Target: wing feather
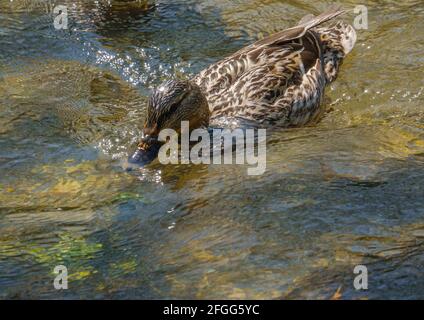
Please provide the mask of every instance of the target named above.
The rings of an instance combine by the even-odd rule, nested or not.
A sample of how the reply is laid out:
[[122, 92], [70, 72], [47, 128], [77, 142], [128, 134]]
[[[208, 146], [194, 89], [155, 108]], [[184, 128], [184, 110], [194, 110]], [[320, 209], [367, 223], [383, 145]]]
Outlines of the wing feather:
[[303, 37], [309, 29], [313, 28], [338, 16], [343, 14], [347, 11], [341, 9], [339, 5], [335, 5], [325, 12], [315, 17], [312, 15], [305, 16], [300, 22], [297, 26], [290, 28], [274, 34], [270, 36], [256, 42], [249, 46], [242, 49], [235, 53], [235, 55], [248, 51], [253, 50], [259, 47], [264, 46], [269, 46], [280, 45], [285, 42], [291, 41]]
[[258, 41], [215, 64], [204, 70], [193, 79], [201, 88], [207, 97], [212, 117], [237, 117], [258, 122], [280, 119], [287, 124], [299, 125], [316, 118], [319, 112], [319, 104], [325, 85], [321, 61], [321, 51], [316, 34], [311, 29], [344, 13], [339, 6], [335, 6], [318, 16], [309, 15], [304, 17], [297, 26], [280, 32]]

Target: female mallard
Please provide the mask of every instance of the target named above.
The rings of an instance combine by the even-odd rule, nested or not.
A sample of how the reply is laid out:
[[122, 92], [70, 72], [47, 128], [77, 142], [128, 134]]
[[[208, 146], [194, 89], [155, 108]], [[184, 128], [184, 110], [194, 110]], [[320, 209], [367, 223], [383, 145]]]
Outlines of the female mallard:
[[191, 130], [201, 127], [229, 125], [242, 126], [245, 122], [260, 127], [278, 124], [285, 127], [304, 125], [318, 119], [323, 110], [320, 106], [326, 84], [334, 81], [343, 59], [352, 49], [356, 40], [356, 34], [353, 27], [341, 21], [337, 21], [328, 26], [320, 25], [340, 15], [345, 12], [336, 7], [316, 17], [312, 15], [305, 16], [295, 27], [279, 32], [242, 49], [227, 58], [212, 65], [190, 80], [173, 80], [165, 82], [154, 91], [149, 101], [146, 121], [143, 131], [144, 136], [131, 162], [148, 162], [156, 157], [159, 148], [158, 135], [162, 129], [169, 128], [178, 131], [182, 121], [189, 121]]

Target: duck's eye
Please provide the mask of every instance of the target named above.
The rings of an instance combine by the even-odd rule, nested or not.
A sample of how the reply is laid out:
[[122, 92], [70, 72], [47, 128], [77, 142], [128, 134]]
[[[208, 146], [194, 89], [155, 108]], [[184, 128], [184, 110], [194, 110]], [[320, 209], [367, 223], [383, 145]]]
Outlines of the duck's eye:
[[162, 127], [162, 124], [168, 119], [172, 116], [172, 114], [176, 112], [179, 106], [187, 94], [187, 92], [184, 92], [184, 93], [180, 95], [178, 99], [170, 105], [165, 112], [160, 115], [159, 116], [157, 122], [159, 127]]

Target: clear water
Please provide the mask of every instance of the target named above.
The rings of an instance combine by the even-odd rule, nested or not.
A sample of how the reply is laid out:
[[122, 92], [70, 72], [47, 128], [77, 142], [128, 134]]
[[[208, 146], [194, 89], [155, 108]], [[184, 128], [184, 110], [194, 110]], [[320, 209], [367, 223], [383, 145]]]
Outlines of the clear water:
[[[357, 46], [345, 62], [338, 80], [327, 90], [326, 106], [330, 111], [319, 124], [305, 128], [273, 131], [269, 136], [266, 173], [261, 176], [247, 176], [245, 166], [163, 166], [156, 163], [138, 172], [125, 173], [119, 165], [137, 141], [143, 122], [149, 89], [174, 74], [189, 76], [258, 38], [293, 25], [305, 14], [322, 12], [332, 1], [217, 0], [127, 1], [67, 1], [70, 30], [54, 30], [51, 6], [42, 1], [0, 0], [0, 298], [285, 298], [331, 298], [338, 289], [343, 299], [424, 298], [424, 113], [423, 109], [424, 35], [422, 28], [424, 5], [422, 1], [343, 1], [346, 8], [365, 3], [369, 9], [369, 30], [360, 30]], [[356, 291], [353, 286], [353, 268], [364, 263], [369, 269], [369, 291]], [[53, 288], [53, 268], [60, 264], [67, 265], [70, 277], [68, 290], [58, 291]], [[354, 16], [349, 15], [344, 18], [352, 23]]]

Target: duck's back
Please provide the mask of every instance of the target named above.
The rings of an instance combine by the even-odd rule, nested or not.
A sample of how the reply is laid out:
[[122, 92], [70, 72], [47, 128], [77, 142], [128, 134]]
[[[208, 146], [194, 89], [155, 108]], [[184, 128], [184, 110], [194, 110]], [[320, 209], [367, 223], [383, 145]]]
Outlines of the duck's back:
[[320, 24], [339, 15], [344, 12], [335, 8], [317, 17], [309, 16], [302, 19], [298, 26], [281, 32], [259, 41], [242, 49], [231, 56], [211, 66], [200, 73], [194, 79], [206, 96], [210, 107], [212, 121], [218, 121], [222, 118], [229, 119], [239, 119], [265, 125], [278, 123], [287, 126], [303, 125], [318, 118], [322, 111], [320, 105], [326, 83], [334, 80], [337, 75], [338, 69], [344, 57], [352, 48], [356, 39], [356, 34], [352, 27], [340, 21], [327, 27], [321, 27]]

